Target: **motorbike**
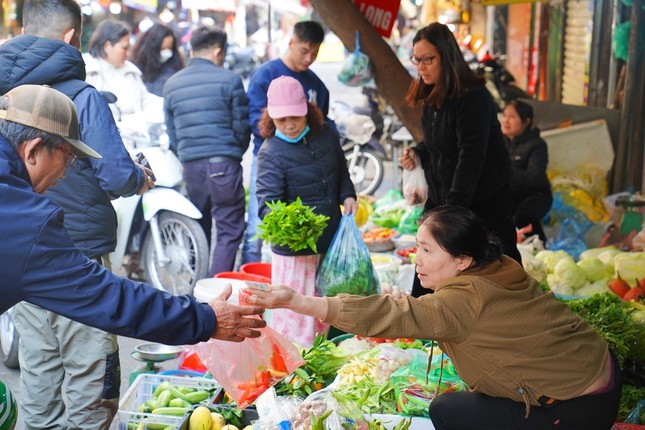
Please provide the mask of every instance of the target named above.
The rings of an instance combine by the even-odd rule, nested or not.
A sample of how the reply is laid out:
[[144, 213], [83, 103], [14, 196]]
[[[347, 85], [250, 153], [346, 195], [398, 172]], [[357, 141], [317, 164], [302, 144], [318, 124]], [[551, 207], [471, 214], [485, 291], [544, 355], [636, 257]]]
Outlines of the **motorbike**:
[[[113, 201], [118, 220], [116, 249], [109, 257], [113, 268], [124, 266], [128, 272], [140, 274], [152, 286], [175, 295], [191, 294], [198, 280], [206, 277], [209, 263], [209, 249], [206, 235], [197, 220], [203, 216], [184, 194], [182, 188], [183, 180], [181, 163], [170, 149], [163, 119], [163, 113], [145, 113], [123, 116], [118, 124], [124, 142], [129, 151], [144, 165], [148, 164], [156, 176], [155, 187], [140, 195], [119, 198]], [[130, 262], [124, 262], [127, 256]]]
[[[365, 97], [364, 106], [351, 107], [342, 101], [333, 101], [331, 108], [331, 115], [335, 120], [340, 135], [342, 148], [345, 154], [350, 175], [358, 195], [371, 195], [378, 189], [384, 177], [384, 161], [395, 161], [398, 157], [399, 145], [407, 143], [413, 139], [375, 87], [364, 86], [361, 91]], [[393, 182], [397, 183], [399, 175], [395, 174]]]
[[0, 357], [7, 368], [15, 369], [19, 367], [18, 347], [19, 339], [19, 334], [15, 328], [13, 321], [13, 306], [0, 316]]
[[516, 81], [513, 75], [508, 71], [504, 65], [504, 56], [491, 56], [487, 51], [482, 58], [469, 63], [471, 68], [478, 74], [486, 79], [486, 86], [497, 104], [501, 113], [507, 102], [520, 98], [532, 98], [528, 93], [516, 85]]
[[250, 75], [260, 63], [255, 47], [241, 47], [236, 44], [228, 44], [223, 67], [232, 71], [239, 75], [243, 79], [247, 79]]

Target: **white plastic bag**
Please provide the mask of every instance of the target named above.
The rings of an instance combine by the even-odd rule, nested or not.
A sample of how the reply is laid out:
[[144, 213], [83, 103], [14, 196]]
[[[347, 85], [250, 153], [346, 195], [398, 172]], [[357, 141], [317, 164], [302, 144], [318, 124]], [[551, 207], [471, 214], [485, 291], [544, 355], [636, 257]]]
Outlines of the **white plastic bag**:
[[421, 162], [417, 154], [415, 154], [415, 167], [411, 170], [404, 170], [402, 179], [403, 183], [403, 194], [407, 203], [411, 205], [420, 205], [424, 204], [428, 196], [428, 186]]

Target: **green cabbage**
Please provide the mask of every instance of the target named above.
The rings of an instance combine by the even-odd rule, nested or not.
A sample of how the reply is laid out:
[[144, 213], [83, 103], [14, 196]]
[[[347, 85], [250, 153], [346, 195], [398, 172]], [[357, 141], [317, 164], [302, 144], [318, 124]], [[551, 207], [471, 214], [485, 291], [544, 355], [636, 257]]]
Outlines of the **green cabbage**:
[[575, 262], [572, 258], [568, 259], [562, 258], [555, 265], [553, 272], [556, 284], [567, 286], [575, 290], [585, 285], [586, 283], [586, 278], [585, 273]]
[[620, 275], [620, 277], [626, 281], [632, 286], [636, 286], [636, 279], [639, 280], [645, 278], [645, 252], [625, 252], [618, 255], [617, 254], [614, 260], [615, 270], [616, 276]]
[[585, 274], [586, 278], [589, 282], [594, 282], [606, 278], [610, 278], [612, 274], [607, 270], [607, 266], [600, 261], [597, 257], [589, 257], [578, 261], [577, 265], [582, 269]]
[[553, 273], [556, 264], [561, 260], [567, 260], [574, 264], [576, 264], [572, 256], [565, 251], [560, 250], [556, 251], [546, 250], [542, 250], [537, 253], [535, 257], [540, 260], [546, 265], [547, 273]]
[[[606, 251], [611, 251], [620, 253], [621, 251], [616, 247], [612, 245], [612, 246], [601, 247], [591, 248], [584, 251], [579, 255], [579, 260], [584, 260], [590, 258], [598, 258], [598, 255]], [[605, 255], [612, 255], [610, 253]]]

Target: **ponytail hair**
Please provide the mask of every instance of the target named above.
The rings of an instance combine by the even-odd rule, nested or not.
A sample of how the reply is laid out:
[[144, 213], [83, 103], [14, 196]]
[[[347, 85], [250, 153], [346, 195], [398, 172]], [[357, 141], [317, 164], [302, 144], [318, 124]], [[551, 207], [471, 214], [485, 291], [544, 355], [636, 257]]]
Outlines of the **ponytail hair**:
[[481, 219], [468, 209], [460, 206], [445, 205], [436, 207], [427, 212], [419, 221], [420, 227], [427, 227], [434, 239], [440, 247], [454, 257], [466, 256], [473, 258], [473, 267], [484, 265], [501, 258], [502, 254], [501, 242], [497, 236], [489, 232]]

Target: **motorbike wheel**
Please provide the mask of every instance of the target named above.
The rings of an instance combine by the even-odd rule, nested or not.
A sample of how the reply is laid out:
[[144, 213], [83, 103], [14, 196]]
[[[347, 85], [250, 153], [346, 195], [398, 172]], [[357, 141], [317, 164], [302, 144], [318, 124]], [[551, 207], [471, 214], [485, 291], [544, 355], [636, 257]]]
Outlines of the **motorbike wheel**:
[[15, 369], [19, 367], [19, 359], [18, 355], [19, 341], [19, 334], [13, 322], [13, 308], [10, 308], [0, 316], [0, 355], [4, 364], [8, 368]]
[[163, 248], [170, 262], [163, 264], [158, 260], [152, 233], [147, 233], [142, 250], [141, 267], [143, 267], [147, 281], [156, 288], [170, 293], [174, 295], [192, 294], [197, 281], [206, 277], [208, 271], [209, 255], [209, 247], [203, 230], [196, 220], [173, 212], [164, 212], [159, 215], [159, 226]]
[[382, 161], [380, 157], [371, 151], [362, 148], [356, 152], [352, 149], [345, 151], [345, 157], [347, 161], [348, 169], [357, 194], [360, 195], [371, 195], [378, 189], [383, 179], [384, 173], [384, 169]]

